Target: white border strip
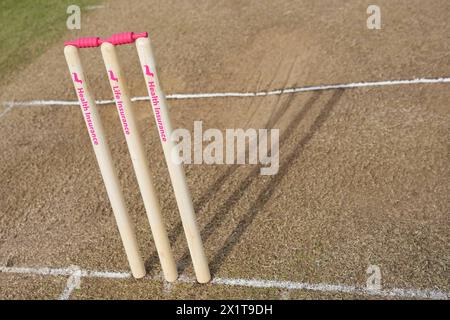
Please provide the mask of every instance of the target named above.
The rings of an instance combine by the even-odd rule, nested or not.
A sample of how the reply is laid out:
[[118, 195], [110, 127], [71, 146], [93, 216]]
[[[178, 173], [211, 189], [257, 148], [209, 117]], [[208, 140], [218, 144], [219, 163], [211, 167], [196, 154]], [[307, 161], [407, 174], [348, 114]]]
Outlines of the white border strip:
[[[421, 289], [405, 289], [397, 288], [382, 290], [371, 290], [364, 287], [351, 286], [338, 284], [331, 284], [321, 283], [315, 284], [303, 282], [283, 281], [274, 280], [254, 279], [218, 278], [214, 278], [211, 282], [211, 284], [219, 285], [258, 288], [268, 288], [290, 290], [305, 290], [326, 293], [340, 293], [386, 297], [410, 298], [431, 299], [450, 299], [450, 292], [445, 292], [437, 290]], [[124, 279], [131, 278], [130, 272], [105, 271], [99, 271], [80, 269], [77, 270], [72, 267], [66, 268], [52, 268], [44, 267], [40, 268], [26, 267], [10, 267], [0, 266], [0, 272], [18, 274], [29, 274], [45, 276], [75, 276], [79, 278], [85, 277], [90, 278]], [[60, 298], [68, 299], [75, 286], [70, 285], [68, 280], [68, 284]], [[196, 283], [195, 279], [181, 275], [177, 281], [184, 283]], [[145, 278], [143, 279], [160, 280], [160, 276], [156, 278]]]
[[[297, 93], [314, 91], [318, 91], [340, 89], [350, 89], [367, 87], [390, 86], [401, 85], [424, 84], [450, 83], [450, 77], [443, 77], [439, 78], [419, 78], [408, 80], [392, 80], [369, 82], [359, 82], [342, 84], [322, 85], [280, 89], [271, 91], [249, 92], [198, 93], [190, 93], [180, 94], [176, 93], [167, 95], [166, 99], [194, 99], [215, 98], [238, 97], [257, 97]], [[7, 105], [14, 103], [14, 106], [24, 107], [39, 106], [52, 106], [56, 105], [67, 106], [73, 106], [78, 105], [78, 101], [58, 100], [33, 100], [31, 101], [3, 102]], [[95, 102], [99, 105], [103, 105], [114, 104], [114, 100], [109, 99], [107, 100], [98, 100]], [[133, 101], [145, 101], [149, 100], [149, 96], [138, 96], [131, 99]]]

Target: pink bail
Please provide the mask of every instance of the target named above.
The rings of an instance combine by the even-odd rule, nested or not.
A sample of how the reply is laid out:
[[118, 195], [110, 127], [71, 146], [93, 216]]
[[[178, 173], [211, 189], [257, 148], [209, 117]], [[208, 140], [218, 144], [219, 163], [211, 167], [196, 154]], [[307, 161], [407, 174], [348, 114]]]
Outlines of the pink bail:
[[79, 38], [72, 41], [66, 41], [64, 42], [64, 46], [72, 45], [78, 48], [82, 48], [97, 47], [100, 45], [101, 41], [102, 40], [98, 37], [88, 37], [84, 38]]
[[126, 32], [122, 33], [112, 35], [110, 38], [100, 40], [101, 43], [107, 42], [112, 44], [115, 45], [119, 45], [133, 43], [136, 39], [149, 36], [147, 32], [137, 33], [129, 32]]
[[141, 38], [145, 38], [149, 36], [147, 32], [136, 33], [132, 32], [125, 32], [123, 33], [115, 34], [110, 37], [106, 39], [102, 39], [98, 37], [93, 37], [79, 38], [72, 41], [68, 41], [64, 42], [65, 46], [71, 45], [80, 48], [84, 48], [97, 47], [101, 45], [102, 43], [106, 42], [110, 43], [114, 45], [119, 45], [133, 43], [136, 39]]

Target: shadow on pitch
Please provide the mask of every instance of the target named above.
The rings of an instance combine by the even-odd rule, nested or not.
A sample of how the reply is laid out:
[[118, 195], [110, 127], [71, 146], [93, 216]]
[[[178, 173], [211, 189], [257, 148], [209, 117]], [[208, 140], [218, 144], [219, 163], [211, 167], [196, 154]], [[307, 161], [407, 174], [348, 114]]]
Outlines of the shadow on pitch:
[[[344, 92], [342, 89], [336, 91], [328, 101], [314, 121], [306, 135], [294, 146], [293, 150], [284, 161], [284, 165], [281, 166], [278, 173], [272, 177], [266, 187], [258, 194], [256, 199], [225, 241], [224, 244], [210, 260], [210, 266], [213, 277], [220, 268], [223, 262], [228, 256], [257, 215], [271, 198], [277, 187], [286, 175], [291, 163], [300, 156], [306, 145], [320, 128], [329, 116], [334, 106], [339, 100]], [[226, 213], [239, 202], [244, 192], [249, 188], [251, 184], [259, 176], [260, 166], [256, 166], [251, 172], [234, 191], [217, 211], [215, 215], [201, 231], [201, 236], [204, 243], [207, 243], [207, 240], [222, 223], [226, 216]], [[321, 92], [316, 92], [305, 104], [303, 108], [296, 114], [287, 127], [280, 138], [280, 145], [284, 144], [298, 127], [308, 112], [320, 97]], [[239, 166], [233, 166], [228, 168], [214, 183], [208, 190], [195, 204], [196, 211], [200, 212], [205, 206], [219, 191], [229, 176], [233, 175]], [[274, 116], [269, 121], [267, 125], [274, 126], [279, 119], [290, 107], [295, 95], [290, 95], [289, 97]], [[178, 264], [180, 273], [183, 273], [190, 260], [189, 252], [187, 250], [182, 256]], [[180, 222], [169, 234], [170, 242], [174, 243], [183, 230]], [[146, 262], [146, 270], [153, 269], [158, 261], [157, 255], [155, 252]]]
[[[238, 169], [237, 165], [227, 167], [225, 171], [221, 174], [200, 198], [196, 201], [194, 203], [195, 212], [202, 213], [205, 207], [215, 196], [220, 190], [230, 176]], [[264, 128], [272, 129], [273, 127], [283, 115], [291, 105], [294, 96], [292, 93], [285, 102], [278, 108], [276, 113], [270, 117]], [[244, 183], [238, 188], [226, 202], [226, 206], [232, 207], [240, 199], [240, 195], [249, 185], [252, 180], [249, 176]], [[222, 222], [224, 216], [221, 218], [216, 214], [208, 225], [203, 229], [202, 236], [204, 240], [206, 235], [208, 238], [211, 232], [211, 228], [215, 227]], [[170, 243], [175, 243], [178, 238], [183, 232], [182, 222], [180, 222], [169, 232], [169, 236]], [[158, 256], [156, 251], [145, 261], [145, 266], [148, 273], [158, 264]], [[188, 253], [185, 253], [180, 260], [179, 265], [182, 270], [184, 270], [188, 258]], [[259, 172], [260, 167], [255, 167], [255, 170], [250, 174], [252, 178], [258, 175], [253, 172]], [[281, 96], [278, 96], [275, 105], [278, 104]], [[249, 108], [253, 105], [253, 100], [251, 100]], [[214, 222], [213, 226], [210, 224]]]

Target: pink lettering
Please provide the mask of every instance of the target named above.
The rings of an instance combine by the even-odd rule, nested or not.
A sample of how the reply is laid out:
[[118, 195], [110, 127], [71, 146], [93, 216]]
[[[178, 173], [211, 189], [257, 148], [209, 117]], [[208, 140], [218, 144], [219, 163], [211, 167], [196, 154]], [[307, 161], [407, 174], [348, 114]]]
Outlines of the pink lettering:
[[130, 134], [130, 131], [126, 117], [123, 102], [121, 99], [121, 92], [119, 86], [114, 86], [113, 89], [114, 97], [115, 95], [116, 104], [119, 114], [123, 128], [125, 134], [128, 135]]
[[88, 130], [92, 141], [94, 145], [98, 145], [99, 143], [91, 116], [91, 114], [89, 111], [90, 107], [89, 106], [89, 102], [86, 100], [84, 90], [81, 86], [80, 88], [77, 88], [77, 91], [81, 107], [82, 107], [83, 113]]
[[[148, 87], [150, 92], [152, 105], [154, 110], [156, 120], [159, 133], [162, 141], [165, 142], [167, 141], [167, 138], [163, 121], [160, 110], [159, 103], [160, 105], [160, 100], [156, 92], [156, 85], [154, 81], [149, 81], [148, 83]], [[145, 73], [148, 75], [150, 74]]]

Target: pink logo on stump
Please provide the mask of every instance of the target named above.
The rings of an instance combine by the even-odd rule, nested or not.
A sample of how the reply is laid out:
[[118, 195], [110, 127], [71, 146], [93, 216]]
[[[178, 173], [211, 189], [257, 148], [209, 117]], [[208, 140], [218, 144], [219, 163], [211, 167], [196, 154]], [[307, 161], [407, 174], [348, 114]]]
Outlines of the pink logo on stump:
[[78, 75], [75, 71], [73, 74], [74, 83], [75, 82], [82, 84], [83, 83], [82, 80], [81, 81], [78, 77]]
[[149, 66], [148, 65], [144, 65], [145, 69], [145, 74], [149, 76], [154, 77], [154, 73], [152, 73]]
[[107, 71], [109, 72], [110, 79], [113, 81], [118, 82], [118, 78], [116, 77], [115, 76], [112, 70]]

